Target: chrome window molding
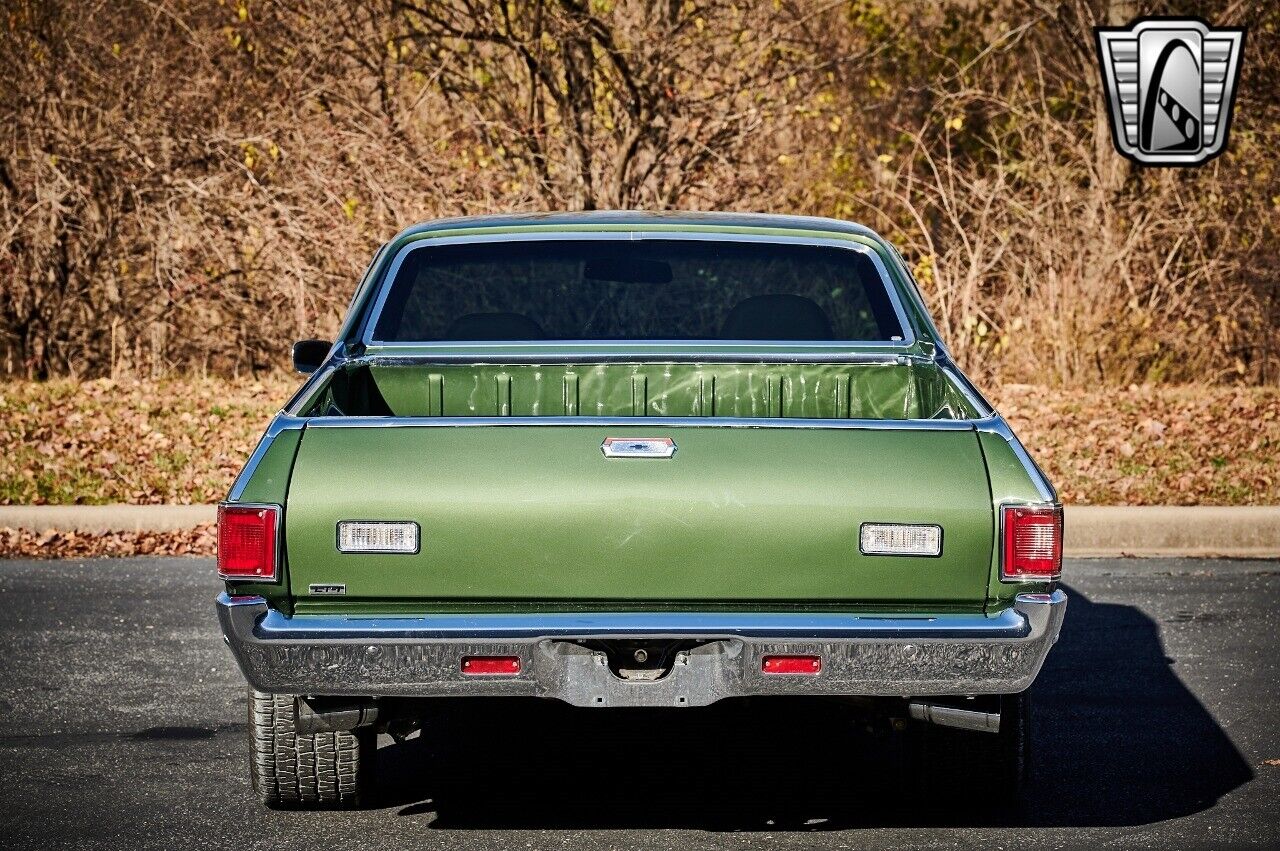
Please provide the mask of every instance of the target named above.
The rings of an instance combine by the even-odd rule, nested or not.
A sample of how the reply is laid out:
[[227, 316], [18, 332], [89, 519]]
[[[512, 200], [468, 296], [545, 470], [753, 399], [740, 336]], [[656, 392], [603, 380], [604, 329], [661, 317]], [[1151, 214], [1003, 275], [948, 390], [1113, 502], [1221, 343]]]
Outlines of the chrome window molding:
[[[785, 236], [744, 232], [646, 231], [639, 225], [635, 231], [567, 231], [502, 233], [436, 237], [425, 235], [401, 247], [385, 272], [361, 334], [361, 341], [367, 349], [392, 350], [398, 347], [418, 350], [434, 348], [456, 349], [466, 345], [481, 347], [489, 346], [534, 347], [577, 345], [594, 347], [604, 352], [626, 355], [629, 347], [700, 346], [727, 344], [726, 355], [737, 346], [735, 359], [754, 358], [758, 347], [800, 353], [811, 351], [828, 353], [871, 346], [900, 350], [913, 346], [917, 340], [916, 331], [903, 306], [900, 294], [878, 252], [863, 243], [840, 237]], [[859, 252], [869, 257], [886, 290], [903, 334], [903, 340], [877, 341], [824, 341], [608, 340], [479, 341], [430, 341], [412, 342], [375, 340], [374, 334], [391, 287], [409, 253], [437, 246], [494, 242], [598, 241], [717, 241], [830, 247]], [[487, 360], [470, 356], [473, 362]]]

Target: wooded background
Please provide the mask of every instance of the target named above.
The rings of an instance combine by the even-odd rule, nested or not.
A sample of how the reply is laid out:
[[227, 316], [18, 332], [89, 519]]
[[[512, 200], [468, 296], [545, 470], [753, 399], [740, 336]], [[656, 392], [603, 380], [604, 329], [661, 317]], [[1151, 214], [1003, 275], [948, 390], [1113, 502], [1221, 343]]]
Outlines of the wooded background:
[[[3, 0], [0, 105], [0, 373], [28, 378], [256, 373], [283, 365], [292, 339], [331, 335], [373, 250], [405, 225], [433, 217], [515, 210], [620, 208], [748, 210], [826, 215], [863, 221], [900, 245], [962, 365], [980, 380], [1083, 387], [1174, 382], [1280, 384], [1280, 5], [1270, 2], [1141, 4], [1124, 2], [780, 0], [370, 0], [366, 2], [233, 0]], [[1198, 14], [1214, 25], [1249, 26], [1228, 153], [1199, 169], [1141, 169], [1112, 150], [1091, 29], [1144, 14]]]

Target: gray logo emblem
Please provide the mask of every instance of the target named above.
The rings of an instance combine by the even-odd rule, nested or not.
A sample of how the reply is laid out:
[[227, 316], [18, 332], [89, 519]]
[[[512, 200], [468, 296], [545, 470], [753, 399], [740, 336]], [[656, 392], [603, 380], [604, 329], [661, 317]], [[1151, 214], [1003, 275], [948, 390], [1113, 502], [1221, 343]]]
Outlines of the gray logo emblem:
[[1145, 18], [1124, 27], [1098, 27], [1095, 32], [1113, 138], [1119, 153], [1141, 164], [1169, 166], [1197, 166], [1220, 154], [1225, 149], [1239, 73], [1245, 30], [1241, 28], [1212, 29], [1199, 19]]
[[673, 456], [677, 448], [673, 439], [668, 437], [658, 438], [625, 438], [607, 437], [601, 447], [603, 453], [606, 458], [652, 458], [667, 459]]

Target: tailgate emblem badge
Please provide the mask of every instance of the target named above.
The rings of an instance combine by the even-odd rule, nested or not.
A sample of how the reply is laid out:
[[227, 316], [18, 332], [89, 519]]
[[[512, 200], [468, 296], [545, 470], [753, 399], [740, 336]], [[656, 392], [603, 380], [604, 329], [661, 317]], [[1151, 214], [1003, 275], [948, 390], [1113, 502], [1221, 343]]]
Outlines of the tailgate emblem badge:
[[670, 437], [656, 438], [627, 438], [607, 437], [601, 447], [604, 456], [608, 458], [671, 458], [676, 450], [676, 445]]

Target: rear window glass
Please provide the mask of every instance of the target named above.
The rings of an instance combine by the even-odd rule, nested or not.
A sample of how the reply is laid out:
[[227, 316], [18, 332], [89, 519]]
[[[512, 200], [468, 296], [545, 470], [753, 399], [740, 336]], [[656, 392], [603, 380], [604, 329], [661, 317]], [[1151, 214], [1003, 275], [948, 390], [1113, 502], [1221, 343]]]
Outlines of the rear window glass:
[[708, 240], [551, 240], [421, 247], [408, 252], [397, 271], [372, 336], [383, 342], [585, 340], [893, 341], [902, 339], [902, 330], [880, 273], [865, 252], [835, 247]]

